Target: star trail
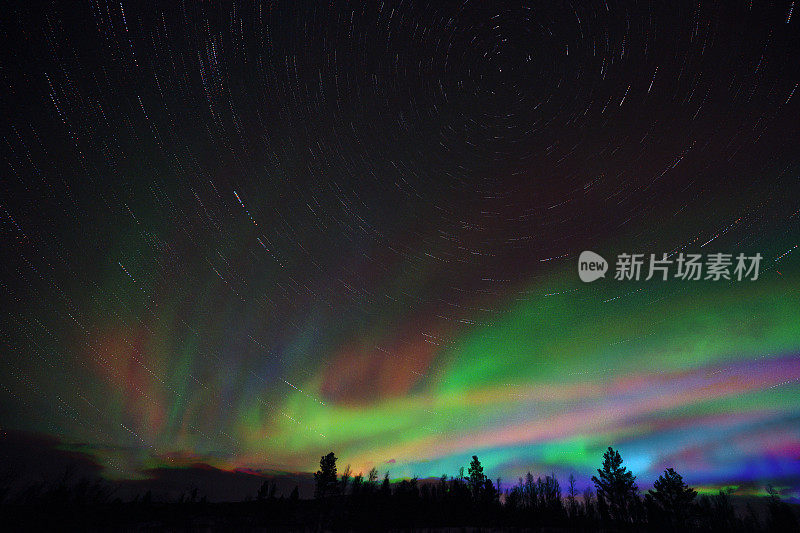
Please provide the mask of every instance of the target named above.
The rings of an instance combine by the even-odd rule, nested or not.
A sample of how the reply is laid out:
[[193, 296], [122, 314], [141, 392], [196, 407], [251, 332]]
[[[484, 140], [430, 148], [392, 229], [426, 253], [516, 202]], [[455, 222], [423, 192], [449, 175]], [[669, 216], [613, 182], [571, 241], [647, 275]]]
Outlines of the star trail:
[[[453, 474], [476, 452], [491, 475], [513, 480], [527, 471], [589, 477], [607, 446], [617, 447], [644, 481], [672, 466], [699, 488], [769, 483], [800, 491], [800, 215], [800, 34], [793, 2], [532, 2], [463, 0], [352, 2], [90, 2], [15, 2], [3, 8], [2, 123], [0, 314], [0, 429], [53, 436], [63, 448], [88, 453], [109, 479], [139, 479], [149, 469], [205, 463], [219, 468], [308, 472], [331, 449], [357, 472], [375, 467], [396, 477]], [[756, 280], [614, 280], [613, 272], [589, 284], [578, 279], [578, 256], [588, 249], [610, 260], [620, 254], [762, 254]]]

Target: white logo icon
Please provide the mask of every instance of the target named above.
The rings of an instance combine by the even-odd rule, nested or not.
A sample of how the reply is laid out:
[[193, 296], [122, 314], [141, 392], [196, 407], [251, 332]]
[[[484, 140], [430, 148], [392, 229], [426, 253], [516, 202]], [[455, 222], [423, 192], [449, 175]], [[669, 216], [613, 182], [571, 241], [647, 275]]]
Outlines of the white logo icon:
[[592, 282], [599, 278], [604, 277], [608, 269], [608, 263], [603, 257], [591, 251], [583, 251], [579, 257], [579, 277], [584, 282]]

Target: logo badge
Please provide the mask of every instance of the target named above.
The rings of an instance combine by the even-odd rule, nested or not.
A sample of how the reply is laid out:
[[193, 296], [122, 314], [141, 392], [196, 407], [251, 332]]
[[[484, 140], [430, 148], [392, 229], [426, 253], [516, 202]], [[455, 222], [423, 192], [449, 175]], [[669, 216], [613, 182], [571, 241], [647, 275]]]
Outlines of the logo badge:
[[579, 257], [579, 264], [578, 271], [580, 279], [584, 282], [592, 282], [604, 276], [608, 269], [608, 263], [603, 257], [598, 254], [591, 251], [583, 251]]

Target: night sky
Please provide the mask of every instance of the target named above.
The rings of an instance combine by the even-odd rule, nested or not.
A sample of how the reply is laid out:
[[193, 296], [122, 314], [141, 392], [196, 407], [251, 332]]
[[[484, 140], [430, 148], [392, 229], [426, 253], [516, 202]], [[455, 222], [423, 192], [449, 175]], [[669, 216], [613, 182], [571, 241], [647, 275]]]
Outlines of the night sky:
[[[11, 2], [2, 12], [0, 227], [0, 431], [38, 435], [90, 456], [109, 480], [141, 479], [148, 471], [204, 463], [218, 468], [307, 472], [331, 449], [357, 472], [375, 467], [396, 477], [453, 475], [477, 453], [490, 477], [514, 480], [528, 471], [587, 479], [612, 444], [645, 486], [669, 466], [697, 487], [762, 487], [767, 481], [790, 493], [800, 490], [800, 32], [792, 1], [626, 2], [377, 1], [373, 2], [90, 2]], [[614, 280], [614, 259], [620, 253], [684, 253], [762, 254], [758, 280]], [[578, 254], [591, 249], [612, 262], [607, 278], [584, 284], [578, 277]]]

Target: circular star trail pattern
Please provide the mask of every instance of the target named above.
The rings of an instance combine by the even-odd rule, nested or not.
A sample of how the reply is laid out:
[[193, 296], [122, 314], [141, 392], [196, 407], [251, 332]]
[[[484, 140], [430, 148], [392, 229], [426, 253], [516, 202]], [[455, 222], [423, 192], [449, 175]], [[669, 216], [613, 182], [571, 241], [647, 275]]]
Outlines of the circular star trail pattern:
[[[7, 47], [2, 71], [3, 147], [0, 223], [3, 231], [0, 424], [8, 430], [44, 433], [94, 457], [108, 477], [138, 477], [149, 468], [207, 463], [218, 467], [307, 471], [330, 449], [359, 469], [391, 469], [393, 476], [450, 474], [476, 452], [491, 473], [512, 479], [528, 470], [588, 476], [607, 445], [617, 446], [644, 480], [673, 465], [697, 486], [770, 481], [797, 489], [800, 478], [800, 321], [798, 264], [798, 30], [792, 2], [370, 2], [13, 3], [0, 22]], [[759, 252], [765, 258], [757, 281], [579, 282], [574, 266], [582, 249], [600, 253]]]

